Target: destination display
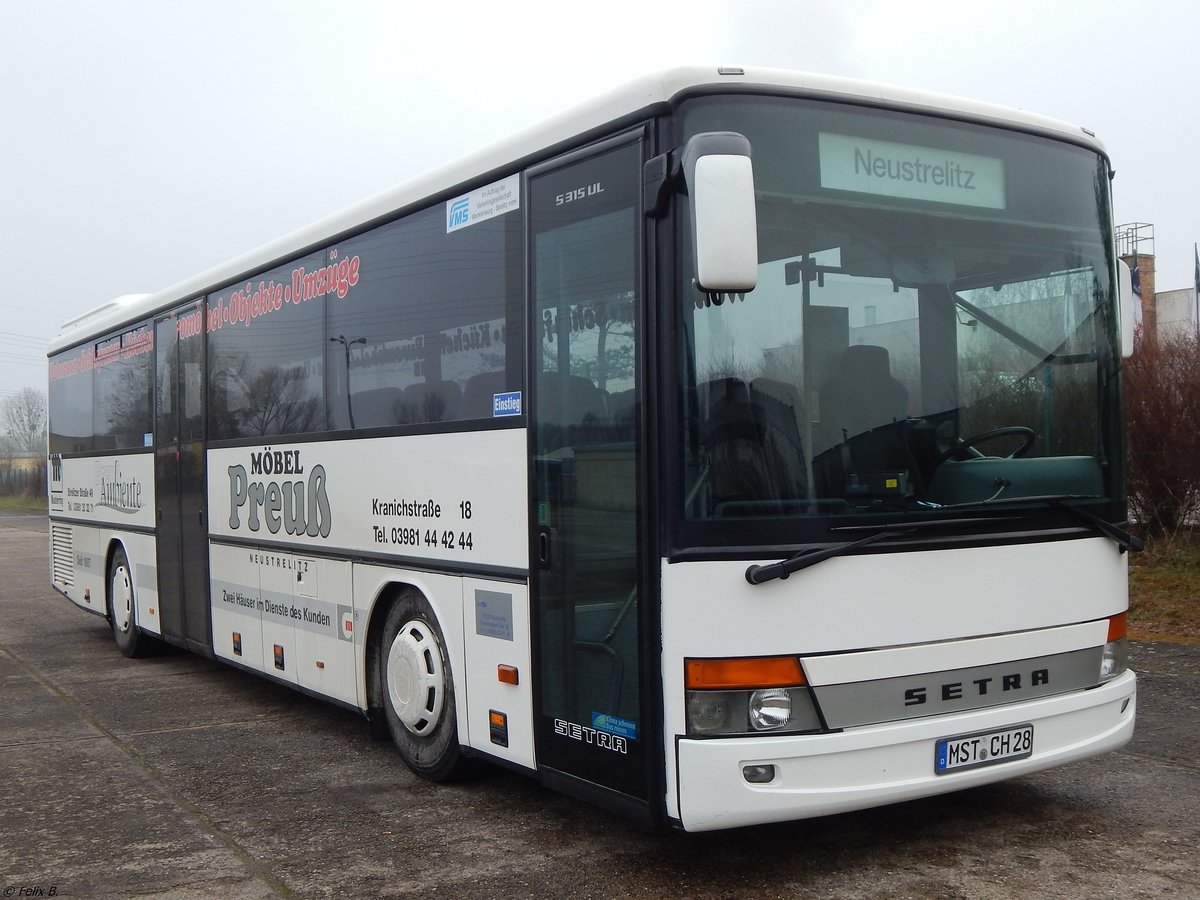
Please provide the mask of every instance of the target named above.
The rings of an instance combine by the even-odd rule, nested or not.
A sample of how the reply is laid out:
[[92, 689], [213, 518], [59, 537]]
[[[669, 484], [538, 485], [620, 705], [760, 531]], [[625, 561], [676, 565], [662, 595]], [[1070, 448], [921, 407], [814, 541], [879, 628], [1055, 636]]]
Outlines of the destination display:
[[1001, 159], [934, 148], [909, 145], [840, 134], [821, 132], [819, 138], [821, 187], [900, 198], [996, 209], [1005, 209], [1004, 163]]

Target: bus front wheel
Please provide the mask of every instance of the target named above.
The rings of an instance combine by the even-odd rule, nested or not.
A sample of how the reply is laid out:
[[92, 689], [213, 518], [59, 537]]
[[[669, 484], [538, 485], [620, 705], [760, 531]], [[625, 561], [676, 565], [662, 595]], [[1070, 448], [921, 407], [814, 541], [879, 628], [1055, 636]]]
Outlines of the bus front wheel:
[[384, 712], [392, 739], [408, 767], [419, 776], [435, 782], [448, 780], [461, 773], [463, 762], [456, 724], [456, 707], [451, 670], [443, 636], [430, 606], [421, 593], [408, 589], [401, 594], [388, 611], [384, 625], [381, 667]]
[[108, 616], [117, 647], [124, 656], [134, 658], [144, 655], [148, 648], [149, 639], [144, 637], [139, 631], [136, 624], [136, 606], [132, 571], [125, 551], [118, 546], [111, 560], [108, 584]]

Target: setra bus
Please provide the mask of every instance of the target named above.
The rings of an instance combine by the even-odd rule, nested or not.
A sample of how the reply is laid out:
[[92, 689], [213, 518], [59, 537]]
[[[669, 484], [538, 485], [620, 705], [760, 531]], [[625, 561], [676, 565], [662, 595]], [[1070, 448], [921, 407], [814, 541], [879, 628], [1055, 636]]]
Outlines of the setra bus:
[[49, 348], [52, 584], [80, 607], [107, 618], [120, 651], [135, 657], [159, 639], [363, 712], [419, 776], [447, 780], [475, 757], [530, 774], [549, 786], [648, 822], [698, 831], [823, 815], [965, 788], [1077, 760], [1123, 745], [1135, 726], [1135, 675], [1126, 668], [1127, 555], [1120, 368], [1132, 338], [1131, 291], [1114, 251], [1108, 156], [1091, 132], [1018, 111], [862, 82], [777, 71], [689, 68], [660, 73], [156, 294], [123, 297], [67, 323]]

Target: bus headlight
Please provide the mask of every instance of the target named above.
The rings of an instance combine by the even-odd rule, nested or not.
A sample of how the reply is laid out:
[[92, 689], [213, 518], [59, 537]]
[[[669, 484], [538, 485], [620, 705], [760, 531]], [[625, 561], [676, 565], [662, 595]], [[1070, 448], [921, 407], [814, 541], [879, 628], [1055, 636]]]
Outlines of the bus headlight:
[[821, 730], [821, 723], [798, 660], [794, 657], [771, 657], [765, 658], [715, 659], [690, 659], [686, 661], [686, 728], [689, 735], [713, 736], [792, 733]]
[[1110, 680], [1120, 675], [1126, 670], [1128, 657], [1127, 614], [1123, 613], [1109, 618], [1109, 625], [1107, 641], [1104, 646], [1100, 667], [1099, 678], [1101, 682]]
[[784, 689], [757, 690], [751, 694], [749, 700], [749, 717], [751, 726], [757, 731], [763, 731], [781, 729], [787, 725], [791, 717], [792, 706], [789, 692]]
[[689, 734], [729, 733], [729, 724], [734, 717], [733, 710], [737, 702], [737, 692], [709, 691], [699, 692], [690, 690], [687, 694], [687, 730]]

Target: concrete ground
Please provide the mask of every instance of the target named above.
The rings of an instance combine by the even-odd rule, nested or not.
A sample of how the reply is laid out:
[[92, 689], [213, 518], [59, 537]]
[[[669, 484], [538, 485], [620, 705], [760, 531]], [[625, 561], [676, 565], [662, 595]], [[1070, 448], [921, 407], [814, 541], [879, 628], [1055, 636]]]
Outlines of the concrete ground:
[[119, 656], [104, 621], [78, 610], [49, 587], [45, 517], [0, 517], [0, 896], [237, 898], [353, 896], [494, 897], [1067, 897], [1200, 897], [1200, 778], [1195, 737], [1200, 731], [1200, 648], [1168, 644], [1135, 644], [1132, 660], [1140, 675], [1138, 732], [1129, 747], [1099, 759], [969, 792], [824, 819], [704, 835], [654, 834], [518, 776], [490, 769], [467, 783], [438, 787], [412, 777], [386, 742], [372, 741], [362, 718], [201, 658], [170, 649], [142, 661]]

